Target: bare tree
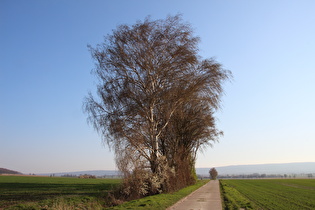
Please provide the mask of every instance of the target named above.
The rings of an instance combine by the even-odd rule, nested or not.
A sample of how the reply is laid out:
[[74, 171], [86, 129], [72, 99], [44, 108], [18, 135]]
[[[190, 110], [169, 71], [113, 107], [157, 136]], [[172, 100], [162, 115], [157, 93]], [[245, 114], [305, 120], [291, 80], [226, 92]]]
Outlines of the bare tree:
[[216, 180], [218, 175], [218, 173], [216, 169], [215, 168], [211, 168], [209, 172], [210, 176], [210, 179]]
[[190, 164], [194, 164], [196, 153], [204, 145], [208, 145], [211, 141], [215, 141], [221, 133], [215, 127], [214, 119], [212, 115], [215, 110], [220, 107], [220, 98], [223, 92], [222, 83], [231, 76], [230, 72], [222, 69], [220, 65], [212, 59], [202, 60], [198, 55], [198, 45], [199, 38], [194, 36], [190, 25], [183, 22], [180, 16], [172, 16], [162, 20], [152, 21], [148, 18], [131, 26], [123, 25], [114, 30], [112, 35], [106, 35], [104, 43], [89, 48], [96, 63], [94, 72], [99, 80], [97, 88], [98, 99], [90, 93], [85, 102], [85, 109], [89, 116], [89, 121], [102, 136], [109, 146], [115, 149], [117, 166], [126, 176], [130, 176], [136, 169], [146, 170], [150, 169], [151, 173], [161, 181], [160, 189], [165, 192], [169, 173], [177, 173], [174, 168], [176, 164], [172, 158], [182, 158], [189, 159]]
[[208, 146], [212, 146], [212, 142], [215, 142], [224, 133], [215, 128], [215, 119], [213, 116], [213, 111], [207, 102], [195, 99], [187, 103], [176, 112], [165, 133], [164, 140], [162, 137], [162, 146], [166, 148], [164, 153], [170, 161], [171, 167], [175, 167], [177, 174], [184, 174], [184, 180], [180, 179], [176, 179], [182, 184], [185, 185], [192, 184], [195, 180], [194, 170], [197, 152], [204, 149]]

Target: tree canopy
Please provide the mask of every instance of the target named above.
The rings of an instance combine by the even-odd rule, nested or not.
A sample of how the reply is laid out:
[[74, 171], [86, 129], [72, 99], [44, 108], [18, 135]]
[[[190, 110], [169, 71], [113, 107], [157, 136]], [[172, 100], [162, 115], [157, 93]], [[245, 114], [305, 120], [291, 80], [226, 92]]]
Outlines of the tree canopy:
[[[198, 48], [199, 38], [193, 35], [193, 31], [188, 23], [183, 22], [182, 17], [178, 15], [159, 20], [152, 20], [148, 18], [131, 26], [121, 25], [109, 35], [106, 36], [104, 42], [90, 49], [96, 68], [92, 71], [98, 79], [97, 92], [97, 97], [90, 93], [84, 102], [85, 110], [89, 115], [88, 119], [102, 136], [109, 146], [115, 150], [117, 166], [123, 173], [125, 177], [132, 177], [136, 173], [149, 173], [152, 180], [154, 176], [155, 181], [143, 180], [149, 183], [143, 194], [167, 191], [183, 185], [191, 184], [194, 180], [193, 173], [197, 151], [217, 140], [222, 133], [216, 126], [213, 114], [220, 106], [220, 100], [223, 93], [223, 82], [231, 77], [230, 71], [225, 70], [213, 59], [202, 59], [198, 54]], [[180, 176], [180, 180], [171, 183], [170, 179]]]
[[215, 168], [211, 168], [209, 171], [210, 177], [210, 179], [214, 179], [213, 180], [217, 179], [218, 173], [216, 169]]

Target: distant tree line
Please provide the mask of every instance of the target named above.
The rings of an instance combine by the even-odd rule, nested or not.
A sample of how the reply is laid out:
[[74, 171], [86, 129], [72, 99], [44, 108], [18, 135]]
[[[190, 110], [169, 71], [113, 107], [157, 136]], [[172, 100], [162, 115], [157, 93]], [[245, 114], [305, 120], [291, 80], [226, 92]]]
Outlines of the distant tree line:
[[83, 175], [78, 176], [78, 178], [85, 179], [96, 179], [96, 176], [94, 175], [85, 174]]
[[310, 173], [306, 174], [264, 174], [254, 173], [252, 174], [234, 175], [218, 175], [217, 179], [234, 178], [249, 179], [254, 178], [252, 179], [259, 178], [315, 178], [315, 172], [314, 174]]
[[78, 177], [78, 175], [70, 174], [64, 174], [60, 176], [63, 177], [74, 177], [74, 178]]

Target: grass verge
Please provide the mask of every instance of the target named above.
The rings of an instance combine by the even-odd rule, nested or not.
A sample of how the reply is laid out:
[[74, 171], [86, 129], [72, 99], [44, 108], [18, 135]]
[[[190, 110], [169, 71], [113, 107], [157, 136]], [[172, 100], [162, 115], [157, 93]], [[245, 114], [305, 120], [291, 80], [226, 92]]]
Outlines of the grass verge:
[[223, 202], [223, 209], [228, 210], [250, 209], [254, 209], [253, 204], [237, 190], [232, 186], [228, 185], [224, 180], [220, 180], [221, 195]]

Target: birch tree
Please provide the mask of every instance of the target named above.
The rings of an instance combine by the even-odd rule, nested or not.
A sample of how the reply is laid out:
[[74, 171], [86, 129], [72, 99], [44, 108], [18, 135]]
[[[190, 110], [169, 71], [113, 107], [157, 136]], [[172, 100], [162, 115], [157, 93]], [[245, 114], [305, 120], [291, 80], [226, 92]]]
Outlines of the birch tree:
[[[212, 113], [220, 107], [220, 98], [223, 92], [222, 83], [230, 77], [230, 72], [222, 69], [220, 64], [212, 59], [201, 59], [198, 53], [198, 46], [199, 38], [194, 35], [190, 25], [182, 21], [181, 16], [170, 16], [165, 19], [152, 21], [148, 18], [131, 26], [122, 25], [105, 37], [104, 42], [90, 49], [96, 67], [93, 71], [99, 82], [97, 86], [97, 96], [89, 95], [84, 101], [85, 111], [89, 114], [88, 120], [101, 135], [111, 148], [115, 150], [117, 166], [127, 176], [133, 173], [136, 168], [142, 168], [161, 178], [166, 166], [171, 168], [176, 165], [172, 159], [179, 147], [185, 148], [187, 153], [191, 156], [194, 163], [196, 152], [203, 146], [216, 139], [220, 134], [215, 127]], [[188, 150], [185, 145], [180, 143], [179, 136], [186, 139], [186, 143], [190, 142]], [[186, 128], [178, 126], [185, 121]]]

